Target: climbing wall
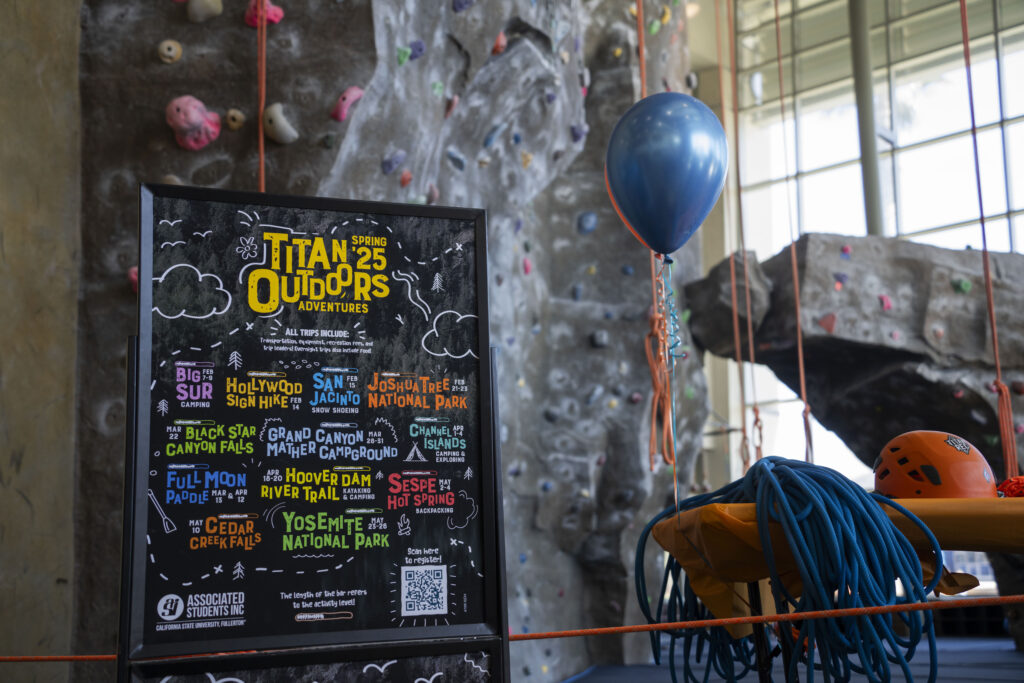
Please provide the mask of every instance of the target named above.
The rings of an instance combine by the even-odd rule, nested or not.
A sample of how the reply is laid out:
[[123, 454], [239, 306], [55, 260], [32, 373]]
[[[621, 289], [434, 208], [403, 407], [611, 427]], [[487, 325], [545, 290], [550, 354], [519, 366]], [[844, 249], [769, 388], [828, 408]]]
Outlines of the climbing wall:
[[[268, 31], [266, 147], [267, 192], [476, 207], [488, 210], [491, 330], [498, 357], [511, 630], [521, 632], [638, 622], [632, 583], [632, 551], [639, 528], [671, 500], [671, 469], [650, 473], [646, 460], [651, 388], [643, 348], [650, 294], [647, 253], [618, 221], [606, 198], [602, 173], [604, 149], [613, 124], [638, 95], [635, 21], [625, 0], [446, 0], [442, 3], [281, 0], [282, 17]], [[256, 30], [246, 25], [247, 0], [85, 1], [83, 9], [82, 59], [83, 139], [83, 293], [81, 314], [79, 502], [76, 515], [76, 652], [112, 651], [116, 622], [124, 402], [124, 341], [134, 328], [134, 297], [128, 275], [136, 257], [137, 183], [162, 181], [232, 189], [257, 190]], [[596, 663], [643, 658], [646, 638], [513, 643], [512, 667], [515, 680], [557, 681]], [[647, 4], [646, 38], [650, 92], [682, 89], [688, 70], [682, 3]], [[698, 357], [691, 356], [677, 365], [679, 470], [685, 486], [700, 442], [706, 392]], [[676, 270], [679, 281], [699, 275], [696, 243], [679, 253]], [[109, 673], [92, 665], [78, 669], [80, 680], [108, 680]]]

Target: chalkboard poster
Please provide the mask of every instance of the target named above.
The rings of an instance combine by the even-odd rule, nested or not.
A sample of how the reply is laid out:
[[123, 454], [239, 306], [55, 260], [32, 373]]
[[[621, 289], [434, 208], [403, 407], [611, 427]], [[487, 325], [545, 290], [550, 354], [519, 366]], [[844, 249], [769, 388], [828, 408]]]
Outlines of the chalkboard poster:
[[484, 211], [248, 194], [148, 185], [141, 190], [140, 318], [127, 510], [123, 652], [128, 659], [268, 648], [502, 636], [504, 603], [486, 304]]

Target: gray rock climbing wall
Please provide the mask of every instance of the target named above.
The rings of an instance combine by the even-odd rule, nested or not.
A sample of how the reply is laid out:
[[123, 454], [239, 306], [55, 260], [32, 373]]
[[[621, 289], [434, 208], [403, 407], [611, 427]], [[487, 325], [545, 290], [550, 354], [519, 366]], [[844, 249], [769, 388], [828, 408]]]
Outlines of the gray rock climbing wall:
[[[511, 629], [520, 632], [638, 622], [632, 585], [632, 552], [639, 529], [672, 495], [671, 468], [649, 472], [647, 451], [650, 387], [643, 347], [649, 302], [647, 253], [616, 219], [604, 192], [603, 153], [613, 124], [638, 95], [634, 20], [620, 1], [456, 0], [443, 3], [283, 0], [284, 20], [268, 28], [268, 103], [278, 102], [300, 138], [289, 146], [267, 141], [267, 192], [482, 207], [488, 210], [491, 330], [498, 357]], [[185, 4], [88, 0], [83, 10], [82, 77], [84, 148], [84, 275], [81, 409], [86, 416], [80, 429], [76, 651], [111, 651], [115, 634], [120, 518], [124, 340], [133, 328], [134, 299], [125, 274], [136, 258], [136, 184], [173, 174], [187, 184], [256, 190], [255, 31], [243, 24], [244, 1], [226, 1], [224, 14], [191, 24]], [[515, 680], [558, 681], [595, 663], [643, 658], [646, 638], [515, 643], [511, 653]], [[164, 120], [164, 105], [184, 93], [196, 96], [214, 113], [237, 107], [249, 118], [238, 132], [224, 127], [217, 139], [199, 151], [181, 150]], [[679, 473], [685, 491], [704, 421], [706, 392], [699, 358], [692, 356], [676, 366]], [[649, 9], [647, 41], [651, 90], [680, 89], [688, 68], [682, 19]], [[328, 116], [339, 96], [352, 85], [365, 91], [341, 123]], [[182, 43], [183, 57], [169, 64], [158, 58], [157, 45], [167, 38]], [[699, 270], [696, 243], [677, 255], [677, 274]], [[77, 670], [81, 680], [106, 680], [95, 666]]]

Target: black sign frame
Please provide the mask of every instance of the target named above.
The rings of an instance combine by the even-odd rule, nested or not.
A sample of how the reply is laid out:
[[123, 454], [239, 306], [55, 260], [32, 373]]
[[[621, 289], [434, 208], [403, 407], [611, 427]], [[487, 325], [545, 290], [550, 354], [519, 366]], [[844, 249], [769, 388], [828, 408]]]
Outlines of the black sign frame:
[[[500, 680], [509, 680], [508, 639], [500, 463], [495, 386], [494, 350], [490, 347], [488, 328], [486, 218], [484, 210], [250, 193], [147, 184], [140, 186], [139, 309], [137, 336], [130, 339], [128, 355], [126, 448], [118, 679], [129, 680], [131, 672], [184, 671], [209, 664], [216, 667], [249, 666], [264, 668], [284, 662], [361, 660], [379, 653], [400, 657], [414, 657], [439, 652], [487, 652], [493, 655], [493, 674]], [[197, 630], [195, 639], [172, 643], [147, 643], [143, 632], [147, 530], [151, 511], [147, 497], [147, 477], [150, 471], [150, 421], [152, 405], [153, 310], [154, 200], [158, 198], [263, 206], [300, 211], [309, 210], [385, 216], [466, 221], [473, 225], [476, 295], [478, 404], [475, 417], [478, 422], [480, 462], [480, 525], [483, 548], [484, 618], [477, 623], [421, 627], [350, 629], [294, 634], [271, 634], [253, 637], [207, 639]]]

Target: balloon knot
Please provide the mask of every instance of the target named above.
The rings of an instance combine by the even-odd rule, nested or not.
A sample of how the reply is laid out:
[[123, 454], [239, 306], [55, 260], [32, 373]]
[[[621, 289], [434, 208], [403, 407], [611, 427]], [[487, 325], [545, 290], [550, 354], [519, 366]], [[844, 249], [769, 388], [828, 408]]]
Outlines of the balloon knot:
[[668, 255], [663, 255], [664, 262], [666, 265], [670, 265], [674, 263], [673, 259]]

